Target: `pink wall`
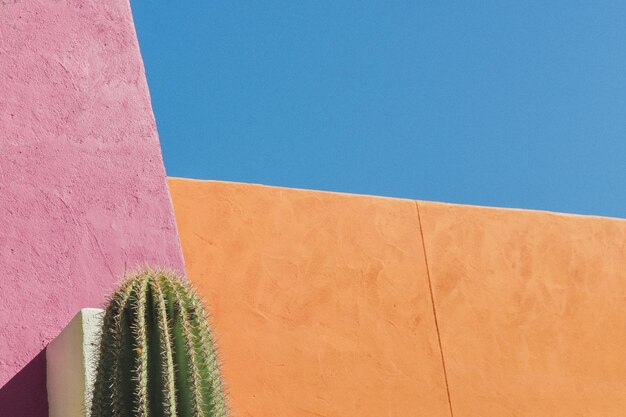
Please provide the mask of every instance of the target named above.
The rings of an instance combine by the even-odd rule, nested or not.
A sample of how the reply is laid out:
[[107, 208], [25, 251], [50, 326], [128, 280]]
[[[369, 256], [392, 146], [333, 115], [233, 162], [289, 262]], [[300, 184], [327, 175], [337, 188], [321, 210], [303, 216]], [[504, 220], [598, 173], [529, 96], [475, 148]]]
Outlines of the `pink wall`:
[[183, 270], [183, 264], [170, 203], [150, 100], [128, 0], [34, 0], [30, 1], [4, 0], [0, 5], [0, 416], [47, 416], [44, 349], [81, 307], [99, 306], [124, 271], [142, 263], [160, 264]]

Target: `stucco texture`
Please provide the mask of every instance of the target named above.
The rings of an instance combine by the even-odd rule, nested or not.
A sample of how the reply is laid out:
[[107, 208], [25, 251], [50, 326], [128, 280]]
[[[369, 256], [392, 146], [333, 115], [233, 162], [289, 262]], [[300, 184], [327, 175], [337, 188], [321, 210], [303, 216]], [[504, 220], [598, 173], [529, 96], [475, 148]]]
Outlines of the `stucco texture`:
[[180, 270], [183, 266], [144, 72], [127, 0], [87, 1], [0, 1], [0, 240], [0, 416], [46, 416], [45, 363], [42, 351], [81, 308], [99, 306], [124, 272], [144, 263], [164, 265]]
[[170, 179], [170, 187], [190, 280], [196, 285], [211, 309], [233, 415], [290, 417], [299, 416], [449, 416], [446, 390], [421, 242], [415, 203], [408, 201], [293, 190], [240, 184]]
[[199, 289], [212, 312], [226, 379], [235, 416], [381, 416], [525, 417], [584, 416], [623, 417], [626, 403], [626, 220], [410, 201], [220, 182], [168, 179], [189, 277]]
[[586, 216], [571, 216], [540, 212], [419, 203], [428, 262], [455, 416], [482, 417], [516, 416], [551, 417], [593, 416], [618, 417], [626, 413], [626, 221]]

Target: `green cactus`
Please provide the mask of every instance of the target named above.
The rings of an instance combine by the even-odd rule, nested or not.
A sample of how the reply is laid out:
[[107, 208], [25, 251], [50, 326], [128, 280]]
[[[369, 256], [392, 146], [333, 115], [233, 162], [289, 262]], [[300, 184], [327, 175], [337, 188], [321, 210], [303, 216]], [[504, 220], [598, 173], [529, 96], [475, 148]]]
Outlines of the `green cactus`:
[[102, 335], [90, 417], [224, 417], [228, 414], [213, 340], [205, 311], [195, 292], [176, 275], [166, 271], [147, 270], [124, 280], [120, 287], [111, 297], [104, 315]]

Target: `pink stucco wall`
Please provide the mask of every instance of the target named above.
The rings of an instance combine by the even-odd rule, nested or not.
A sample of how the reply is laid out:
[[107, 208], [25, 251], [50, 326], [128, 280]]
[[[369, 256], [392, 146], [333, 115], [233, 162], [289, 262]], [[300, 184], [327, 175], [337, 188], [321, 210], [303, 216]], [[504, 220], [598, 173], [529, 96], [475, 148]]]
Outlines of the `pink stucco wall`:
[[80, 307], [99, 306], [122, 273], [142, 263], [159, 264], [182, 270], [182, 259], [171, 208], [150, 100], [128, 0], [2, 0], [0, 4], [0, 416], [47, 416], [44, 348], [64, 327]]

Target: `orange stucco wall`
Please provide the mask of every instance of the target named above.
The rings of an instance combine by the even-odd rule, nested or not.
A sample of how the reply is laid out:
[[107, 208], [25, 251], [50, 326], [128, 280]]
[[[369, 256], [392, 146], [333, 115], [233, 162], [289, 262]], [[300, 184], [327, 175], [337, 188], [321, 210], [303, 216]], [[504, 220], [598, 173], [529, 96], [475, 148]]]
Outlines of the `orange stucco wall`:
[[462, 206], [231, 183], [170, 179], [169, 183], [188, 273], [211, 309], [232, 408], [238, 416], [400, 416], [500, 417], [505, 416], [623, 416], [626, 400], [626, 222], [621, 220]]
[[527, 211], [494, 209], [420, 202], [420, 212], [451, 396], [455, 416], [617, 417], [626, 415], [626, 221], [622, 220]]

